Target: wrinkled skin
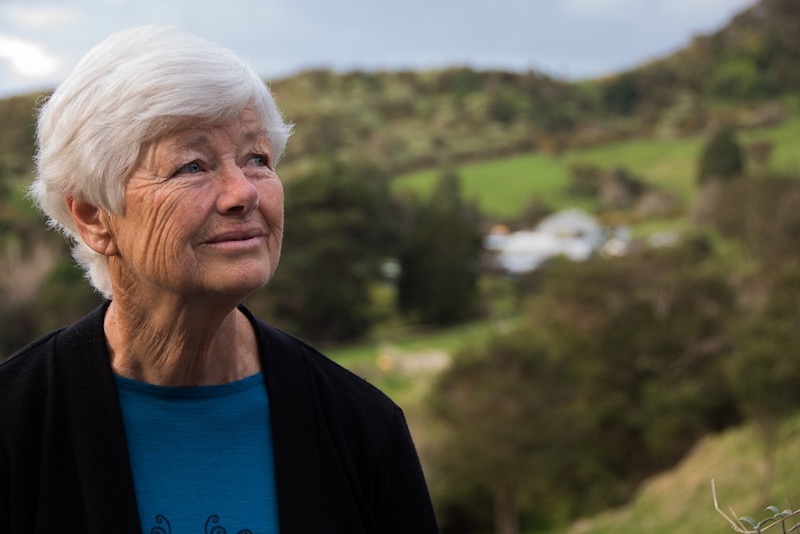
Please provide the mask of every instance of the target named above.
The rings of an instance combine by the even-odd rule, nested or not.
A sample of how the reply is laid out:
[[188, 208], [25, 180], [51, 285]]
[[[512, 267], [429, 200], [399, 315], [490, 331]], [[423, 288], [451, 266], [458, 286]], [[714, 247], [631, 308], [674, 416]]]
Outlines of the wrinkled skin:
[[124, 216], [112, 216], [112, 231], [115, 250], [110, 262], [113, 280], [122, 291], [175, 293], [187, 296], [215, 293], [236, 295], [240, 299], [267, 282], [277, 268], [283, 228], [283, 192], [281, 183], [273, 168], [271, 147], [253, 112], [246, 109], [237, 122], [222, 128], [181, 130], [161, 140], [151, 147], [141, 167], [130, 178], [126, 188]]
[[124, 213], [111, 214], [75, 199], [66, 199], [84, 241], [96, 251], [107, 256], [113, 285], [113, 300], [106, 317], [105, 326], [114, 369], [121, 374], [149, 382], [167, 384], [223, 383], [258, 370], [252, 328], [235, 308], [243, 298], [266, 283], [274, 273], [279, 260], [283, 230], [283, 187], [274, 169], [272, 147], [253, 110], [245, 109], [233, 123], [218, 127], [189, 128], [173, 132], [150, 146], [141, 164], [126, 183]]

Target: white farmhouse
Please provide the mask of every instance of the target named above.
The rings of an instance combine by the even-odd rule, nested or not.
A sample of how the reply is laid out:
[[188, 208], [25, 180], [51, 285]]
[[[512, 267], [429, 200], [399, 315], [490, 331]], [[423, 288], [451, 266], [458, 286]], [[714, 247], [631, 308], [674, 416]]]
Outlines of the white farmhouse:
[[582, 261], [587, 259], [606, 241], [603, 229], [594, 217], [580, 210], [568, 209], [554, 214], [542, 220], [534, 230], [521, 231], [510, 233], [494, 232], [485, 239], [485, 247], [493, 253], [496, 266], [509, 273], [520, 274], [534, 270], [545, 261], [556, 256], [563, 256], [574, 261]]

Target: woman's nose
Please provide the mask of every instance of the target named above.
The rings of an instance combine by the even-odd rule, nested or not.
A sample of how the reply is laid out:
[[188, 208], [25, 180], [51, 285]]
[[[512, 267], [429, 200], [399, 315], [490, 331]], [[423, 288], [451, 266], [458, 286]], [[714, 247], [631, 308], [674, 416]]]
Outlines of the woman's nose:
[[231, 162], [221, 167], [219, 176], [220, 188], [220, 193], [217, 200], [219, 213], [230, 214], [248, 214], [254, 210], [258, 205], [259, 199], [258, 191], [252, 181], [248, 179], [244, 172], [237, 164]]

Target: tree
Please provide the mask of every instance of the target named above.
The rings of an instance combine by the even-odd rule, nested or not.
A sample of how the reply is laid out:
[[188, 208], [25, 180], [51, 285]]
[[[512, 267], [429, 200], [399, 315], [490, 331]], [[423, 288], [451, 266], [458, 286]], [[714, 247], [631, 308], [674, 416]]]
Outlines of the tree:
[[744, 158], [742, 150], [731, 127], [725, 126], [715, 132], [704, 147], [699, 162], [698, 180], [700, 184], [713, 180], [728, 180], [740, 176], [744, 169]]
[[35, 150], [35, 112], [37, 99], [41, 98], [41, 94], [29, 94], [0, 100], [0, 182], [9, 177], [26, 176], [33, 172], [33, 158]]
[[800, 278], [795, 265], [780, 270], [773, 283], [765, 307], [752, 317], [735, 328], [736, 348], [726, 366], [727, 374], [731, 382], [738, 401], [746, 415], [752, 420], [760, 431], [763, 440], [766, 469], [761, 490], [762, 499], [767, 500], [775, 468], [775, 452], [780, 441], [779, 428], [786, 416], [795, 412], [800, 405], [800, 361], [796, 356], [796, 348], [800, 341]]
[[640, 96], [639, 89], [635, 75], [631, 73], [626, 73], [616, 77], [603, 88], [603, 102], [606, 108], [609, 112], [616, 113], [623, 115], [630, 115], [634, 112]]
[[379, 169], [368, 166], [347, 166], [335, 159], [326, 158], [316, 162], [314, 169], [307, 174], [287, 182], [285, 192], [286, 218], [284, 244], [281, 264], [274, 279], [266, 288], [249, 299], [249, 304], [275, 321], [317, 343], [326, 343], [356, 338], [366, 332], [372, 323], [370, 287], [380, 276], [379, 268], [383, 259], [392, 252], [398, 235], [396, 207], [389, 191], [387, 179]]
[[800, 67], [798, 67], [797, 57], [800, 52], [800, 5], [794, 0], [763, 0], [759, 6], [762, 11], [766, 27], [770, 29], [767, 34], [773, 54], [772, 63], [772, 70], [775, 77], [784, 86], [795, 91], [800, 88]]
[[574, 464], [571, 478], [558, 480], [567, 503], [581, 503], [582, 508], [571, 513], [584, 513], [623, 503], [642, 479], [677, 462], [702, 435], [738, 422], [738, 412], [727, 382], [718, 380], [729, 343], [726, 330], [734, 295], [721, 273], [710, 267], [711, 251], [705, 240], [697, 239], [671, 249], [653, 250], [612, 261], [599, 259], [579, 264], [563, 261], [552, 264], [544, 274], [539, 295], [531, 301], [527, 323], [557, 359], [564, 361], [569, 371], [569, 386], [575, 402], [569, 421], [578, 438], [571, 453]]
[[722, 62], [715, 68], [710, 78], [710, 89], [716, 95], [724, 98], [735, 99], [752, 99], [769, 96], [775, 93], [775, 86], [768, 74], [758, 69], [755, 61], [745, 57], [740, 57]]
[[797, 238], [800, 227], [800, 181], [775, 177], [765, 177], [757, 180], [736, 180], [714, 184], [712, 188], [708, 188], [703, 192], [704, 200], [708, 207], [709, 221], [722, 235], [737, 240], [745, 253], [753, 259], [763, 262], [768, 268], [764, 273], [768, 275], [776, 265], [800, 259], [800, 243]]
[[[671, 249], [651, 250], [614, 261], [598, 260], [583, 264], [561, 263], [544, 281], [542, 298], [531, 308], [532, 319], [548, 336], [551, 349], [574, 361], [579, 374], [577, 380], [588, 388], [586, 393], [596, 399], [591, 409], [603, 410], [619, 423], [638, 427], [630, 435], [643, 437], [641, 459], [629, 454], [618, 458], [611, 449], [609, 458], [625, 462], [618, 469], [636, 476], [636, 461], [646, 471], [661, 467], [678, 459], [704, 432], [725, 426], [735, 419], [730, 393], [715, 377], [729, 344], [726, 328], [733, 302], [733, 292], [722, 274], [708, 264], [714, 257], [707, 242], [699, 236]], [[682, 431], [660, 435], [664, 424], [674, 416]], [[613, 416], [615, 410], [639, 412], [630, 418]], [[659, 439], [647, 438], [652, 431]]]
[[436, 410], [451, 432], [434, 467], [461, 485], [481, 488], [494, 497], [497, 532], [513, 532], [522, 513], [553, 525], [626, 502], [643, 479], [677, 462], [701, 436], [739, 422], [739, 413], [721, 368], [729, 346], [726, 329], [734, 294], [722, 276], [708, 265], [713, 251], [704, 239], [694, 239], [673, 249], [655, 250], [613, 261], [598, 259], [580, 263], [557, 261], [545, 268], [538, 292], [529, 302], [528, 314], [518, 329], [508, 334], [495, 334], [485, 347], [473, 347], [455, 356], [452, 368], [444, 373], [435, 390]]
[[397, 300], [399, 311], [426, 324], [443, 325], [454, 324], [474, 316], [477, 310], [478, 284], [478, 262], [482, 247], [480, 235], [468, 209], [461, 198], [459, 177], [453, 172], [449, 171], [442, 174], [429, 201], [416, 208], [401, 247], [400, 259], [401, 273], [398, 284]]
[[528, 332], [518, 331], [494, 335], [485, 346], [468, 348], [455, 356], [453, 365], [439, 377], [431, 403], [434, 412], [445, 425], [448, 433], [437, 456], [436, 467], [459, 485], [461, 489], [479, 487], [489, 491], [493, 503], [495, 534], [518, 534], [524, 499], [535, 491], [539, 505], [548, 506], [553, 488], [548, 486], [558, 478], [560, 469], [565, 467], [558, 455], [559, 428], [569, 424], [559, 418], [559, 401], [570, 393], [560, 374], [559, 366]]

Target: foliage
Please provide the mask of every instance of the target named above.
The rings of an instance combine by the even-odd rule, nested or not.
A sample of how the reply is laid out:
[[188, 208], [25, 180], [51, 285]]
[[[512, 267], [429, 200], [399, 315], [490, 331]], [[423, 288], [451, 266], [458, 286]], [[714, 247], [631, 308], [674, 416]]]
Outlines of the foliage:
[[599, 189], [598, 179], [599, 169], [592, 166], [580, 164], [573, 164], [570, 168], [570, 181], [568, 189], [571, 194], [575, 196], [586, 196], [593, 197], [597, 196]]
[[696, 239], [676, 249], [655, 251], [611, 262], [598, 261], [583, 265], [563, 264], [547, 274], [542, 291], [532, 310], [531, 320], [547, 338], [549, 348], [574, 362], [576, 374], [574, 387], [581, 388], [587, 416], [592, 418], [606, 439], [594, 441], [606, 444], [587, 454], [595, 456], [615, 474], [625, 473], [635, 479], [678, 459], [698, 437], [710, 429], [723, 427], [736, 420], [729, 391], [718, 380], [719, 361], [728, 349], [724, 328], [731, 310], [733, 294], [721, 273], [697, 268], [699, 264], [712, 265], [713, 258], [704, 239]]
[[14, 177], [30, 173], [33, 168], [34, 140], [34, 122], [35, 105], [38, 95], [24, 95], [12, 98], [0, 99], [0, 186], [10, 177]]
[[[798, 9], [795, 0], [763, 0], [716, 33], [699, 37], [678, 53], [606, 79], [569, 82], [536, 71], [518, 73], [457, 67], [435, 71], [364, 72], [358, 71], [339, 73], [319, 68], [271, 82], [271, 86], [288, 119], [298, 125], [283, 164], [286, 175], [309, 170], [309, 161], [335, 152], [344, 162], [366, 158], [379, 163], [391, 174], [438, 165], [443, 154], [456, 160], [486, 158], [555, 146], [555, 151], [584, 144], [587, 138], [595, 143], [651, 133], [681, 98], [712, 95], [725, 90], [755, 98], [793, 94], [800, 86], [800, 68], [798, 64]], [[32, 168], [34, 112], [41, 93], [0, 101], [0, 173], [27, 174]], [[716, 117], [704, 111], [697, 121], [690, 116], [682, 120], [681, 134], [697, 133]]]
[[800, 244], [797, 240], [797, 233], [800, 229], [800, 181], [775, 177], [769, 177], [758, 179], [742, 179], [723, 183], [706, 189], [704, 194], [709, 205], [710, 215], [710, 223], [722, 234], [739, 242], [746, 253], [752, 258], [763, 263], [767, 267], [766, 276], [779, 264], [793, 261], [800, 256]]
[[452, 171], [445, 170], [438, 181], [437, 188], [427, 202], [414, 207], [410, 225], [403, 240], [400, 251], [401, 274], [397, 286], [397, 302], [400, 312], [424, 324], [437, 325], [451, 325], [475, 317], [477, 310], [479, 257], [482, 247], [475, 212], [462, 202], [459, 176]]
[[773, 265], [778, 274], [773, 275], [764, 306], [749, 317], [734, 323], [735, 350], [724, 368], [743, 412], [760, 430], [764, 445], [765, 471], [760, 490], [762, 497], [766, 501], [775, 471], [775, 453], [780, 438], [778, 430], [783, 420], [800, 408], [800, 392], [797, 387], [800, 376], [800, 361], [793, 356], [800, 341], [800, 276], [796, 265]]
[[[729, 343], [725, 329], [732, 307], [733, 291], [713, 265], [713, 254], [705, 240], [698, 238], [677, 249], [654, 251], [615, 261], [600, 260], [579, 264], [558, 261], [545, 272], [524, 324], [515, 332], [495, 335], [486, 347], [473, 348], [458, 356], [451, 370], [444, 374], [435, 398], [436, 409], [456, 433], [444, 446], [438, 469], [460, 484], [480, 488], [494, 496], [496, 514], [503, 517], [525, 510], [536, 517], [555, 522], [622, 504], [644, 478], [679, 461], [701, 436], [739, 421], [734, 398], [726, 382], [719, 379]], [[498, 524], [509, 525], [509, 519], [498, 519]]]
[[586, 196], [595, 198], [604, 209], [616, 209], [631, 208], [635, 203], [645, 192], [646, 186], [643, 180], [634, 176], [624, 168], [606, 170], [587, 165], [576, 164], [571, 166], [571, 176], [569, 190], [575, 197]]
[[742, 100], [767, 97], [775, 93], [775, 85], [769, 77], [759, 70], [754, 61], [746, 58], [737, 58], [725, 61], [719, 64], [711, 75], [710, 90], [714, 95], [730, 99], [738, 99]]
[[[743, 534], [759, 534], [777, 526], [781, 526], [781, 531], [784, 533], [797, 531], [798, 527], [796, 516], [800, 514], [800, 510], [795, 511], [788, 509], [781, 510], [777, 507], [773, 505], [767, 506], [764, 511], [771, 514], [758, 521], [750, 516], [742, 516], [737, 519], [733, 519], [727, 514], [720, 509], [716, 489], [715, 481], [713, 478], [711, 482], [715, 510], [724, 518], [728, 521], [734, 531]], [[787, 522], [794, 523], [787, 530]]]
[[613, 113], [625, 115], [631, 115], [634, 111], [639, 99], [639, 90], [636, 77], [631, 73], [625, 73], [609, 81], [603, 88], [603, 102], [606, 108]]
[[[711, 34], [696, 36], [689, 45], [671, 56], [665, 57], [619, 75], [606, 85], [607, 91], [617, 96], [609, 102], [622, 102], [621, 109], [635, 101], [646, 124], [654, 124], [683, 94], [690, 93], [740, 102], [780, 94], [790, 94], [800, 89], [800, 64], [797, 60], [800, 49], [800, 8], [795, 0], [761, 0], [735, 17], [726, 26]], [[695, 124], [696, 131], [708, 124], [708, 118]]]
[[719, 129], [712, 135], [703, 149], [699, 162], [698, 180], [700, 184], [713, 180], [728, 180], [742, 175], [744, 168], [744, 158], [743, 153], [732, 128], [726, 126]]
[[[796, 271], [791, 271], [774, 285], [767, 307], [756, 316], [736, 329], [736, 348], [727, 366], [731, 380], [745, 412], [757, 423], [762, 422], [766, 425], [776, 424], [800, 406], [800, 392], [797, 387], [800, 376], [800, 362], [787, 356], [795, 351], [800, 341], [800, 318], [798, 314], [798, 288]], [[790, 306], [780, 306], [784, 301]]]
[[0, 281], [0, 290], [4, 297], [0, 299], [0, 349], [0, 359], [13, 353], [37, 337], [57, 328], [73, 323], [97, 306], [102, 300], [99, 294], [95, 293], [88, 281], [83, 279], [83, 273], [68, 257], [62, 258], [55, 256], [46, 265], [53, 261], [54, 265], [51, 269], [43, 270], [36, 264], [42, 261], [37, 253], [17, 265], [3, 273], [8, 279]]
[[[732, 532], [731, 526], [714, 511], [710, 482], [715, 479], [720, 507], [734, 519], [746, 514], [757, 519], [774, 514], [764, 510], [765, 506], [754, 488], [759, 482], [763, 469], [763, 455], [759, 433], [748, 423], [717, 434], [708, 436], [698, 443], [684, 460], [674, 468], [653, 477], [640, 488], [632, 502], [627, 505], [575, 523], [569, 529], [549, 531], [553, 534], [687, 534]], [[800, 420], [797, 413], [782, 422], [781, 434], [784, 438], [777, 449], [777, 463], [781, 471], [768, 498], [768, 503], [780, 504], [780, 508], [797, 507], [796, 491], [800, 484], [800, 474], [793, 468], [800, 436]], [[783, 531], [777, 526], [764, 533], [777, 534]], [[794, 523], [787, 522], [787, 531]]]
[[[725, 273], [706, 240], [689, 238], [678, 249], [646, 251], [618, 261], [593, 261], [577, 266], [559, 261], [513, 286], [529, 302], [522, 326], [458, 353], [431, 401], [448, 430], [432, 470], [438, 486], [437, 505], [450, 532], [491, 529], [490, 505], [498, 509], [498, 530], [556, 524], [625, 502], [648, 476], [675, 463], [703, 436], [739, 421], [741, 415], [772, 424], [797, 402], [790, 386], [797, 372], [788, 347], [797, 343], [793, 316], [800, 204], [796, 181], [766, 175], [797, 167], [798, 119], [767, 129], [752, 128], [765, 105], [779, 107], [770, 120], [783, 121], [796, 101], [786, 97], [800, 89], [799, 4], [794, 0], [763, 0], [715, 34], [700, 36], [679, 53], [607, 79], [569, 82], [534, 72], [517, 73], [459, 68], [419, 72], [306, 71], [271, 84], [279, 102], [297, 129], [281, 167], [287, 194], [286, 241], [282, 265], [271, 284], [248, 301], [256, 313], [320, 344], [363, 339], [377, 320], [372, 302], [377, 284], [390, 296], [378, 269], [383, 259], [404, 254], [407, 322], [449, 323], [477, 313], [475, 255], [480, 225], [473, 202], [495, 222], [533, 222], [548, 210], [577, 205], [596, 212], [609, 208], [590, 186], [591, 197], [577, 198], [569, 191], [569, 167], [624, 168], [633, 189], [669, 189], [688, 205], [695, 193], [695, 166], [708, 126], [728, 120], [741, 139], [773, 141], [774, 151], [761, 180], [730, 180], [718, 185], [709, 220], [713, 230], [743, 246], [748, 262], [730, 261]], [[19, 300], [20, 277], [0, 287], [0, 350], [4, 356], [47, 329], [65, 324], [98, 301], [67, 258], [35, 255], [50, 239], [22, 193], [32, 171], [34, 109], [40, 94], [0, 101], [0, 241], [3, 271], [25, 272], [34, 296]], [[667, 510], [653, 528], [648, 514], [664, 490], [637, 516], [628, 532], [684, 532]], [[687, 229], [688, 221], [675, 219], [633, 229], [641, 236], [660, 225]], [[637, 221], [627, 202], [601, 216]], [[399, 210], [389, 190], [389, 175], [394, 195], [418, 194]], [[705, 485], [701, 497], [677, 487], [669, 498], [707, 498]], [[450, 171], [439, 181], [447, 162], [459, 162], [458, 181]], [[694, 474], [715, 460], [718, 454], [693, 467]], [[727, 456], [747, 457], [741, 446]], [[402, 383], [392, 391], [412, 390]]]
[[454, 365], [440, 377], [432, 403], [435, 412], [446, 424], [451, 433], [441, 448], [436, 468], [465, 490], [482, 487], [492, 495], [495, 514], [495, 533], [509, 534], [518, 532], [518, 521], [523, 493], [535, 492], [540, 507], [550, 503], [564, 462], [560, 447], [555, 442], [563, 433], [559, 428], [569, 427], [560, 416], [559, 405], [569, 393], [559, 386], [565, 381], [560, 364], [551, 357], [543, 346], [536, 344], [523, 329], [511, 333], [494, 335], [486, 345], [467, 348], [456, 357]]
[[443, 155], [455, 160], [485, 158], [535, 149], [536, 140], [556, 131], [568, 134], [575, 129], [582, 117], [604, 114], [590, 93], [572, 84], [533, 72], [519, 74], [496, 71], [480, 71], [467, 68], [452, 68], [439, 71], [417, 72], [353, 72], [338, 74], [325, 70], [311, 71], [273, 82], [272, 88], [288, 119], [299, 126], [282, 165], [292, 173], [295, 167], [304, 167], [306, 159], [334, 152], [346, 162], [365, 158], [380, 162], [391, 174], [440, 164]]
[[62, 259], [55, 266], [44, 281], [33, 304], [32, 310], [37, 320], [39, 334], [74, 323], [102, 303], [103, 297], [93, 289], [83, 272], [71, 259]]
[[380, 277], [380, 260], [390, 255], [397, 240], [396, 209], [389, 192], [387, 181], [381, 170], [370, 166], [346, 166], [336, 159], [325, 159], [318, 162], [314, 171], [287, 183], [285, 192], [286, 216], [284, 243], [281, 265], [275, 277], [266, 288], [249, 299], [251, 305], [277, 322], [317, 343], [329, 343], [354, 339], [364, 334], [372, 324], [369, 289]]

